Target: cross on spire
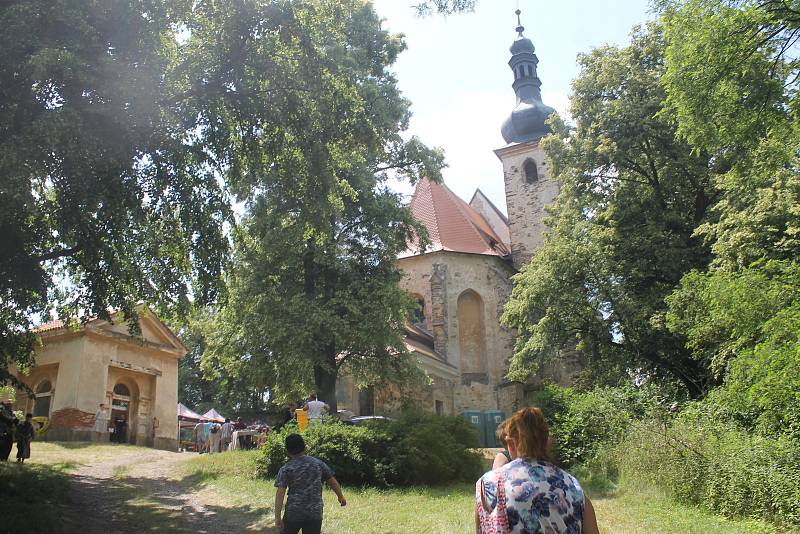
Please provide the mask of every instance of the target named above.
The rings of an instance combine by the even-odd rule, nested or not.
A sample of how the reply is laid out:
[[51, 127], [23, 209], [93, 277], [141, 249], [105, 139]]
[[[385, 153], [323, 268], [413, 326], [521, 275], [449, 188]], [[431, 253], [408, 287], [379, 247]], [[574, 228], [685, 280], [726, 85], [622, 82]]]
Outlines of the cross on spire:
[[515, 12], [516, 16], [517, 14], [518, 24], [516, 30], [518, 33], [521, 38], [525, 29], [522, 25], [520, 16], [522, 11], [518, 8]]

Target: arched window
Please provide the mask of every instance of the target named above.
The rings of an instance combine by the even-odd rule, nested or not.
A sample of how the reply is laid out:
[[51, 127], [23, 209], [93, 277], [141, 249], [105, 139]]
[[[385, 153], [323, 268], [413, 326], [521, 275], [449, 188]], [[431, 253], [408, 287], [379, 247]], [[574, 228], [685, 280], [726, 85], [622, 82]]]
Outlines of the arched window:
[[527, 159], [524, 164], [523, 169], [526, 182], [530, 184], [535, 183], [538, 179], [538, 169], [536, 163], [533, 159]]
[[38, 417], [40, 416], [49, 417], [52, 393], [52, 383], [48, 380], [44, 380], [38, 384], [35, 389], [35, 398], [33, 411], [33, 415]]
[[460, 362], [462, 377], [465, 381], [480, 380], [485, 380], [488, 367], [486, 348], [484, 316], [484, 303], [480, 296], [472, 290], [466, 290], [458, 297], [457, 306], [460, 357]]
[[119, 383], [114, 386], [113, 393], [120, 396], [130, 397], [130, 392], [129, 388], [125, 385], [121, 383]]

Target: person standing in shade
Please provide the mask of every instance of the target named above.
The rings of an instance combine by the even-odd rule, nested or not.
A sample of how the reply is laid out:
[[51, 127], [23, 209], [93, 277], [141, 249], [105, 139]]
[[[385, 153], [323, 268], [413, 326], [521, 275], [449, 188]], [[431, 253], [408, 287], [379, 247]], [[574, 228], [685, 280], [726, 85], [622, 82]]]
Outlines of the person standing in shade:
[[209, 436], [208, 440], [209, 446], [209, 453], [211, 454], [220, 452], [221, 434], [221, 425], [213, 421], [209, 430]]
[[11, 407], [11, 399], [4, 399], [0, 405], [0, 461], [7, 461], [12, 448], [13, 438], [15, 427], [19, 421], [14, 414]]
[[[326, 482], [336, 494], [341, 506], [346, 506], [346, 501], [339, 484], [329, 466], [317, 458], [305, 454], [305, 442], [300, 434], [290, 434], [285, 440], [285, 446], [290, 459], [278, 472], [275, 482], [277, 490], [275, 500], [275, 525], [285, 534], [320, 534], [323, 516], [322, 481]], [[285, 513], [283, 513], [284, 497], [289, 490]]]
[[18, 463], [24, 463], [24, 460], [30, 458], [30, 445], [34, 435], [34, 428], [32, 422], [33, 414], [29, 413], [25, 415], [25, 421], [17, 425], [16, 433], [17, 447], [17, 452], [16, 459]]
[[222, 452], [228, 451], [231, 441], [233, 429], [233, 426], [229, 418], [226, 418], [222, 426], [221, 431], [221, 442]]
[[94, 432], [96, 441], [105, 441], [105, 437], [108, 430], [108, 419], [109, 415], [105, 403], [100, 403], [97, 411], [95, 415]]
[[316, 394], [312, 394], [309, 400], [302, 409], [308, 412], [309, 423], [317, 423], [321, 422], [322, 418], [330, 409], [326, 403], [319, 401]]
[[204, 422], [198, 422], [194, 428], [194, 435], [196, 443], [196, 451], [200, 454], [204, 453], [205, 441], [203, 436]]

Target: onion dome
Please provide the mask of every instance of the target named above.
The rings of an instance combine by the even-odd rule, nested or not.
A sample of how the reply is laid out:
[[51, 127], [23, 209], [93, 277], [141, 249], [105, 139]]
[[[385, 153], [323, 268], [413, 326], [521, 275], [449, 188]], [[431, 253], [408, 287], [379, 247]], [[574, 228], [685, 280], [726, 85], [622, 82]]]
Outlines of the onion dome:
[[509, 116], [502, 124], [501, 132], [506, 143], [517, 143], [539, 139], [550, 132], [550, 128], [544, 123], [550, 115], [554, 113], [554, 109], [544, 104], [541, 97], [541, 81], [538, 77], [537, 72], [538, 58], [535, 53], [535, 48], [531, 40], [523, 36], [524, 28], [521, 24], [520, 18], [521, 10], [516, 10], [518, 25], [516, 29], [519, 35], [510, 48], [512, 55], [509, 65], [514, 75], [514, 81], [512, 86], [516, 94], [516, 106]]

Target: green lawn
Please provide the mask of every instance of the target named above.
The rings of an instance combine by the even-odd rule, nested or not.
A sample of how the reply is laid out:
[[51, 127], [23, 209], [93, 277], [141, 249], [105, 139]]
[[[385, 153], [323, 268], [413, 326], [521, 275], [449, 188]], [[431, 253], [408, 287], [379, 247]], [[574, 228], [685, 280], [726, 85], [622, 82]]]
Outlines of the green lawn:
[[[324, 526], [324, 532], [363, 534], [410, 533], [444, 533], [474, 532], [473, 507], [474, 485], [464, 484], [437, 488], [420, 488], [384, 490], [353, 488], [344, 488], [349, 506], [340, 508], [332, 491], [326, 489], [324, 496], [326, 508]], [[777, 533], [778, 528], [762, 522], [729, 520], [696, 508], [677, 504], [656, 489], [625, 484], [609, 496], [593, 495], [602, 533], [693, 534], [724, 533], [728, 534]], [[236, 452], [195, 458], [181, 467], [183, 474], [201, 480], [231, 506], [243, 507], [260, 515], [257, 527], [264, 528], [273, 524], [272, 510], [274, 490], [272, 481], [254, 480], [248, 477], [252, 471], [255, 452]]]
[[[348, 507], [339, 507], [334, 494], [328, 489], [324, 494], [326, 508], [324, 532], [341, 534], [434, 533], [473, 533], [473, 484], [459, 484], [444, 487], [379, 490], [370, 488], [344, 488], [348, 501]], [[3, 489], [0, 510], [3, 525], [25, 525], [25, 532], [46, 532], [61, 511], [70, 506], [68, 476], [80, 465], [111, 458], [120, 452], [120, 446], [107, 445], [36, 443], [30, 463], [21, 466], [14, 463], [0, 464], [0, 485]], [[273, 511], [274, 489], [272, 480], [253, 480], [255, 451], [238, 451], [231, 453], [194, 457], [174, 468], [175, 472], [167, 473], [178, 488], [197, 495], [206, 509], [213, 510], [222, 522], [240, 531], [275, 533]], [[766, 533], [791, 532], [759, 521], [729, 520], [697, 508], [678, 504], [653, 487], [624, 483], [612, 492], [591, 492], [603, 533], [635, 534], [712, 533]], [[191, 531], [180, 511], [163, 508], [158, 499], [148, 494], [146, 485], [133, 485], [128, 466], [120, 466], [111, 473], [118, 493], [114, 497], [124, 504], [123, 508], [144, 531], [173, 531]]]

